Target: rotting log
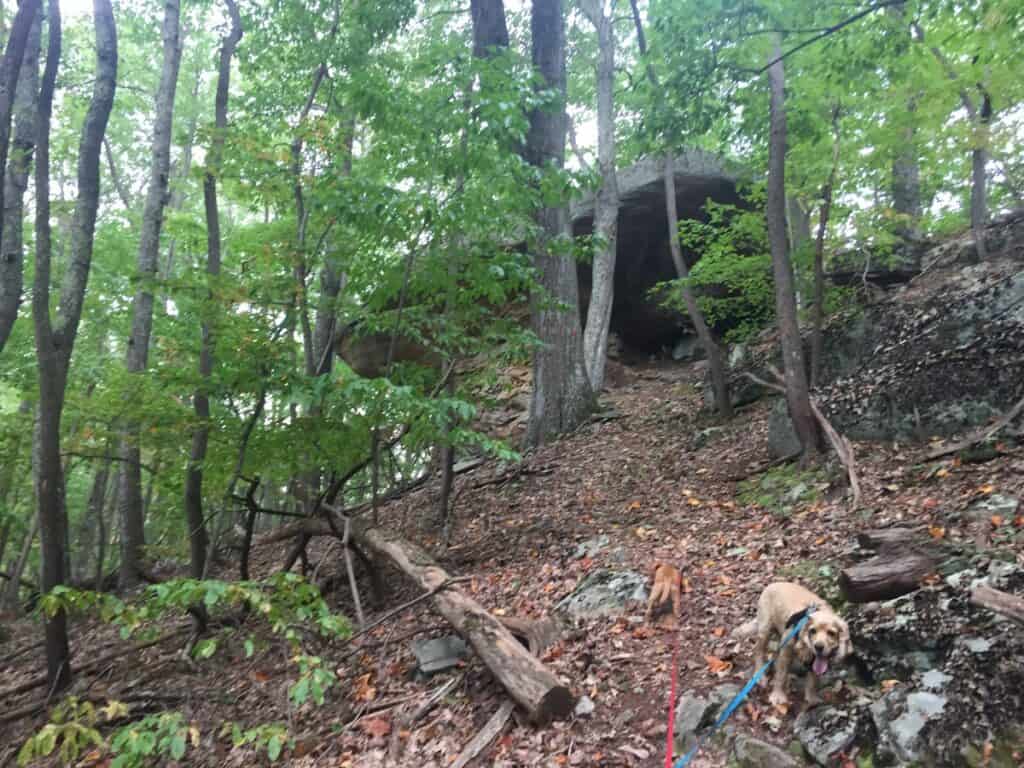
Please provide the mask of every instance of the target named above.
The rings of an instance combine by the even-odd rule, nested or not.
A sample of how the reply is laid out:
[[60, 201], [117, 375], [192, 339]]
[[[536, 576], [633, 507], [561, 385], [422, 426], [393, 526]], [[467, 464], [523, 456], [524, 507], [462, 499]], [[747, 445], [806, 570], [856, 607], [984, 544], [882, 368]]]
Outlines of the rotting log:
[[1024, 624], [1024, 600], [1020, 597], [995, 589], [986, 585], [979, 585], [971, 591], [970, 602], [974, 605], [986, 608], [992, 611], [1006, 616], [1020, 624]]
[[571, 714], [574, 702], [571, 692], [557, 677], [524, 647], [502, 623], [479, 604], [456, 587], [450, 585], [443, 589], [437, 588], [450, 581], [450, 577], [425, 550], [413, 543], [379, 529], [353, 521], [351, 531], [353, 539], [367, 548], [387, 558], [425, 590], [437, 590], [431, 599], [437, 610], [466, 640], [510, 695], [525, 711], [532, 722], [542, 725], [554, 719], [564, 719]]
[[842, 570], [839, 576], [839, 585], [845, 599], [850, 602], [859, 603], [893, 599], [915, 591], [920, 587], [923, 579], [935, 571], [936, 561], [932, 556], [916, 551], [910, 550], [899, 552], [886, 551], [875, 557]]
[[857, 534], [856, 539], [859, 548], [867, 550], [883, 551], [919, 547], [923, 540], [924, 528], [891, 527], [864, 531]]

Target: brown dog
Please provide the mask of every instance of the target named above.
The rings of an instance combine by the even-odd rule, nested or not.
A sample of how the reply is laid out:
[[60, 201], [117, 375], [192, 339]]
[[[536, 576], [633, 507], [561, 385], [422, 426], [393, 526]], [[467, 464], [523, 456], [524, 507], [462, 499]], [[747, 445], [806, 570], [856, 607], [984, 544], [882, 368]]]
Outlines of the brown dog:
[[[782, 638], [788, 634], [796, 616], [811, 606], [815, 608], [799, 634], [780, 651], [775, 663], [773, 686], [769, 699], [773, 705], [787, 704], [789, 700], [785, 690], [790, 664], [794, 654], [809, 667], [804, 694], [804, 707], [808, 708], [820, 702], [817, 690], [817, 680], [827, 672], [831, 663], [841, 661], [853, 653], [848, 626], [822, 598], [798, 584], [787, 582], [775, 582], [765, 588], [759, 599], [757, 619], [738, 628], [737, 635], [756, 633], [755, 669], [759, 669], [765, 662], [768, 643], [773, 632]], [[767, 680], [762, 678], [761, 685], [767, 685]]]
[[673, 566], [663, 563], [656, 563], [653, 572], [653, 584], [648, 601], [645, 621], [650, 622], [655, 610], [666, 604], [671, 600], [672, 613], [664, 618], [658, 623], [669, 628], [675, 628], [677, 620], [681, 614], [681, 595], [682, 579], [680, 571]]

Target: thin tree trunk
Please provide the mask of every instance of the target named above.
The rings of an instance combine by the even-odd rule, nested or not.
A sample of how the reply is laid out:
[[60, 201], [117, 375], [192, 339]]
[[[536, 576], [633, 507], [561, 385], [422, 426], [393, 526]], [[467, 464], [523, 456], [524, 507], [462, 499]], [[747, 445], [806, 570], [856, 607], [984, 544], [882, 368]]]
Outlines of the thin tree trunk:
[[23, 539], [21, 549], [18, 556], [9, 571], [9, 578], [6, 584], [0, 603], [0, 607], [12, 613], [19, 614], [23, 611], [19, 598], [19, 594], [23, 575], [25, 571], [33, 543], [39, 531], [39, 517], [33, 517], [32, 526]]
[[[670, 250], [677, 274], [683, 281], [681, 290], [688, 315], [708, 359], [712, 388], [717, 409], [723, 419], [731, 419], [733, 414], [728, 375], [722, 349], [711, 334], [692, 290], [687, 281], [689, 274], [679, 243], [678, 222], [674, 176], [674, 157], [669, 150], [665, 155], [663, 176]], [[637, 0], [630, 0], [631, 9], [641, 57], [647, 57], [647, 45]], [[646, 74], [660, 100], [665, 100], [664, 91], [652, 66], [648, 61]]]
[[[535, 247], [534, 261], [541, 289], [531, 297], [531, 314], [533, 330], [541, 343], [534, 353], [532, 397], [526, 440], [529, 445], [539, 445], [556, 435], [570, 432], [582, 423], [593, 408], [594, 395], [584, 367], [575, 261], [565, 249], [570, 235], [567, 206], [540, 208], [536, 216], [541, 235]], [[565, 22], [561, 0], [533, 0], [531, 11], [532, 60], [545, 89], [554, 93], [558, 103], [534, 110], [531, 114], [526, 149], [527, 161], [538, 169], [553, 166], [560, 170], [564, 163], [566, 136]], [[563, 302], [568, 309], [552, 306], [552, 302]]]
[[96, 549], [95, 538], [103, 532], [103, 524], [102, 520], [107, 494], [108, 478], [110, 473], [111, 459], [107, 457], [94, 473], [92, 485], [85, 512], [80, 519], [76, 541], [76, 552], [74, 581], [85, 583], [94, 571], [91, 561]]
[[[10, 137], [12, 111], [23, 61], [31, 34], [31, 30], [36, 18], [41, 12], [41, 0], [21, 0], [13, 21], [0, 67], [0, 178], [6, 174]], [[4, 199], [4, 185], [0, 183], [0, 211], [5, 210]], [[2, 240], [4, 224], [0, 217], [0, 240]]]
[[22, 299], [23, 285], [24, 246], [23, 242], [24, 196], [27, 186], [32, 156], [35, 146], [42, 12], [35, 13], [26, 44], [14, 100], [14, 131], [12, 151], [3, 181], [2, 242], [0, 246], [0, 352], [1, 354], [16, 321]]
[[119, 504], [120, 484], [115, 482], [112, 487], [112, 493], [108, 504], [98, 510], [97, 523], [97, 546], [93, 584], [96, 591], [104, 588], [106, 551], [108, 542], [108, 535], [107, 514], [108, 510], [111, 517], [116, 519], [119, 511]]
[[509, 34], [507, 28], [503, 0], [470, 0], [473, 36], [473, 55], [478, 58], [485, 58], [508, 48], [509, 44]]
[[[204, 518], [202, 493], [203, 469], [208, 444], [210, 411], [208, 387], [214, 364], [211, 315], [213, 311], [211, 306], [204, 314], [208, 317], [202, 322], [199, 372], [203, 382], [194, 395], [194, 407], [198, 422], [193, 435], [185, 486], [185, 508], [191, 555], [191, 575], [199, 580], [205, 576], [208, 544], [208, 536]], [[225, 0], [231, 20], [231, 29], [224, 41], [220, 53], [215, 105], [215, 128], [204, 181], [204, 201], [207, 229], [207, 272], [210, 277], [211, 289], [220, 272], [221, 246], [216, 174], [220, 170], [227, 127], [227, 115], [231, 61], [242, 34], [241, 17], [235, 0]]]
[[[100, 191], [100, 152], [116, 89], [117, 57], [116, 27], [110, 0], [94, 0], [94, 21], [97, 68], [92, 97], [83, 125], [78, 157], [77, 194], [71, 237], [71, 257], [64, 278], [56, 325], [50, 318], [51, 244], [49, 193], [49, 137], [54, 85], [61, 49], [61, 30], [58, 0], [49, 0], [49, 46], [39, 101], [40, 116], [36, 170], [36, 270], [33, 294], [33, 309], [40, 390], [36, 434], [36, 487], [41, 539], [41, 588], [44, 593], [66, 582], [68, 526], [60, 451], [60, 426], [69, 366], [82, 312], [91, 264]], [[59, 692], [72, 683], [66, 617], [60, 610], [45, 622], [48, 689]]]
[[[139, 285], [133, 300], [131, 333], [127, 345], [126, 368], [130, 374], [143, 375], [147, 367], [152, 328], [154, 296], [152, 283], [157, 275], [161, 232], [165, 207], [167, 203], [174, 104], [182, 49], [179, 0], [164, 0], [164, 14], [162, 28], [163, 56], [160, 81], [156, 97], [149, 184], [143, 211], [137, 260], [137, 277]], [[140, 424], [132, 420], [126, 426], [121, 440], [120, 453], [122, 458], [120, 502], [121, 508], [121, 556], [120, 583], [123, 588], [134, 586], [141, 580], [142, 549], [145, 543], [141, 470]]]
[[770, 92], [770, 130], [767, 202], [767, 226], [772, 259], [776, 298], [776, 311], [782, 346], [787, 400], [789, 411], [805, 455], [817, 453], [819, 445], [819, 433], [811, 407], [796, 305], [793, 270], [788, 251], [786, 234], [785, 183], [786, 117], [784, 95], [784, 70], [779, 43], [776, 39], [770, 61], [774, 61], [768, 69]]
[[834, 189], [837, 179], [840, 155], [840, 132], [839, 128], [840, 108], [838, 104], [832, 108], [832, 120], [833, 142], [832, 164], [828, 179], [823, 187], [818, 229], [815, 246], [814, 265], [814, 302], [811, 353], [811, 375], [810, 386], [815, 388], [820, 382], [823, 348], [824, 302], [824, 247], [833, 199]]
[[[918, 240], [920, 219], [922, 214], [919, 157], [916, 126], [916, 99], [912, 96], [907, 99], [905, 113], [893, 117], [904, 124], [902, 136], [892, 160], [891, 179], [893, 209], [902, 219], [895, 232], [904, 240], [912, 242]], [[904, 55], [911, 41], [906, 19], [906, 5], [901, 3], [886, 8], [886, 13], [895, 23], [898, 38], [897, 56]], [[902, 75], [894, 66], [890, 71], [890, 77], [896, 83]]]
[[592, 264], [592, 289], [583, 338], [583, 350], [585, 365], [590, 384], [595, 393], [600, 392], [603, 386], [607, 356], [607, 342], [613, 305], [618, 225], [619, 199], [616, 166], [614, 87], [615, 64], [615, 45], [613, 19], [604, 12], [603, 4], [598, 0], [589, 0], [581, 5], [584, 12], [597, 31], [599, 48], [597, 72], [598, 132], [598, 162], [601, 178], [601, 187], [596, 198], [593, 231], [599, 243], [594, 252]]

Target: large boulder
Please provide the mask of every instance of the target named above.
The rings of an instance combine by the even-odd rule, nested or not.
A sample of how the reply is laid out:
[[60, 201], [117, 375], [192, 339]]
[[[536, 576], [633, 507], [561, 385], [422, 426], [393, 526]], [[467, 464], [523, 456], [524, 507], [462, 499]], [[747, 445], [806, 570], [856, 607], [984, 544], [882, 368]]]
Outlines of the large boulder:
[[[661, 307], [658, 297], [650, 294], [654, 286], [677, 277], [669, 248], [663, 176], [661, 157], [648, 157], [618, 172], [620, 199], [617, 248], [611, 328], [629, 349], [644, 353], [659, 353], [664, 347], [671, 349], [679, 338], [693, 333], [685, 314]], [[705, 219], [703, 207], [709, 198], [719, 202], [740, 203], [736, 188], [737, 176], [717, 155], [698, 149], [678, 153], [674, 161], [678, 219]], [[595, 200], [592, 191], [571, 205], [570, 212], [574, 237], [592, 234]], [[592, 272], [588, 263], [578, 265], [581, 310], [585, 313], [591, 291]], [[700, 255], [688, 252], [683, 256], [692, 267]]]

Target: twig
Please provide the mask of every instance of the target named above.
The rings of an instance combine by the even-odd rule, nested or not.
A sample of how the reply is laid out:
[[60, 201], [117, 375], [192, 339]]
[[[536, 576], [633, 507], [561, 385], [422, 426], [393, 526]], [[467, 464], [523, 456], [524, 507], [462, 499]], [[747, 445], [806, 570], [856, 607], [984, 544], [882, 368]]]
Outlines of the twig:
[[1010, 424], [1024, 409], [1024, 399], [1022, 399], [992, 425], [976, 431], [973, 435], [958, 442], [932, 451], [926, 455], [925, 460], [933, 460], [972, 447], [989, 439]]
[[[448, 587], [455, 584], [470, 581], [472, 577], [464, 576], [451, 578], [434, 588], [399, 606], [362, 628], [348, 639], [349, 643], [406, 610], [444, 590]], [[356, 652], [363, 649], [359, 648], [349, 654]]]
[[[813, 398], [809, 398], [811, 410], [838, 456], [847, 473], [853, 497], [852, 504], [854, 509], [859, 508], [862, 494], [860, 485], [856, 470], [855, 460], [852, 446], [848, 439], [838, 433], [827, 419]], [[786, 394], [785, 388], [780, 382], [782, 377], [779, 371], [770, 365], [768, 370], [779, 380], [775, 383], [769, 382], [749, 372], [744, 371], [743, 375], [755, 383], [782, 394]]]
[[342, 542], [346, 569], [353, 599], [356, 613], [360, 628], [366, 627], [366, 623], [364, 614], [352, 563], [352, 553], [349, 545], [351, 524], [351, 518], [346, 517], [343, 537]]

